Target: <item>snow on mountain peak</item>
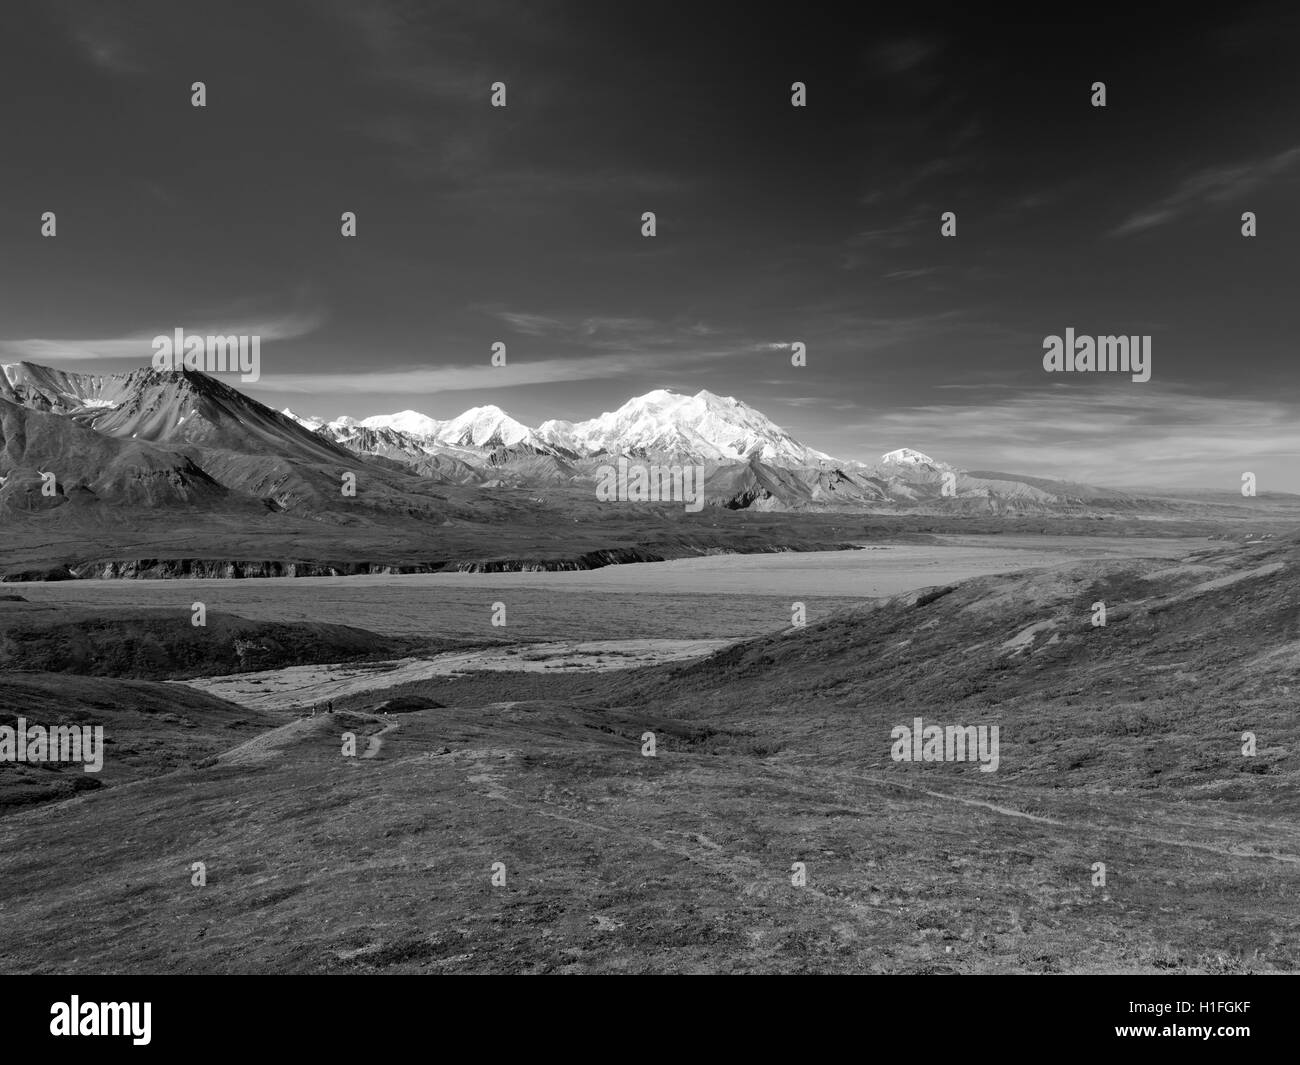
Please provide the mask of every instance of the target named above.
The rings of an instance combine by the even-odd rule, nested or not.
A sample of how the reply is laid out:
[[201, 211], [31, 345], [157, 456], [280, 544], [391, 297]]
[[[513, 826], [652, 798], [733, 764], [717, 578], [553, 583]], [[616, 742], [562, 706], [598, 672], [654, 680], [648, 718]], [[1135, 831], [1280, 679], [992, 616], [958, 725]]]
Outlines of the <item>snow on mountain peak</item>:
[[392, 429], [410, 435], [420, 437], [434, 437], [445, 423], [436, 420], [422, 413], [409, 409], [388, 415], [378, 415], [365, 418], [358, 423], [348, 419], [351, 424], [358, 424], [364, 428]]
[[487, 405], [469, 409], [445, 424], [437, 436], [441, 442], [455, 445], [494, 446], [499, 445], [510, 446], [523, 442], [531, 442], [533, 435], [531, 430], [494, 405]]
[[279, 411], [282, 415], [311, 431], [315, 431], [325, 424], [323, 420], [317, 417], [302, 417], [294, 413], [290, 408], [286, 407]]
[[933, 459], [926, 455], [913, 449], [903, 447], [887, 453], [881, 456], [881, 462], [933, 463]]
[[936, 469], [949, 469], [948, 465], [938, 461], [923, 453], [907, 447], [903, 447], [882, 455], [880, 460], [881, 464], [891, 464], [911, 466], [926, 466]]
[[720, 397], [702, 389], [694, 397], [660, 388], [628, 400], [616, 410], [580, 423], [547, 422], [538, 432], [544, 440], [581, 453], [639, 453], [683, 458], [709, 463], [731, 463], [758, 457], [761, 461], [790, 466], [817, 465], [829, 456], [804, 446], [761, 413], [730, 397]]
[[665, 389], [656, 389], [629, 399], [617, 409], [578, 423], [550, 418], [533, 431], [493, 404], [474, 407], [444, 422], [412, 410], [368, 417], [358, 422], [342, 418], [328, 424], [331, 429], [355, 426], [396, 431], [429, 443], [452, 447], [557, 447], [580, 455], [635, 454], [674, 457], [685, 461], [727, 464], [754, 459], [787, 467], [818, 466], [831, 457], [802, 444], [764, 415], [733, 397], [723, 397], [704, 390], [688, 396]]

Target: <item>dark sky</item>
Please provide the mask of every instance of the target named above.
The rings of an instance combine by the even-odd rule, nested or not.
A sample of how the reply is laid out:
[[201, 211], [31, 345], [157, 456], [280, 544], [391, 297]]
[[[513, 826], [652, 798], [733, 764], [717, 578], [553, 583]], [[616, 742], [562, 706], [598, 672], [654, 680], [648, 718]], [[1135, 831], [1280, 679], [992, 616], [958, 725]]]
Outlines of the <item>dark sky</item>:
[[[1300, 184], [1300, 19], [1279, 6], [1198, 15], [1190, 4], [1112, 21], [1074, 4], [1041, 23], [933, 13], [907, 3], [887, 17], [865, 5], [686, 3], [153, 3], [6, 5], [0, 55], [4, 148], [0, 161], [0, 356], [104, 372], [148, 363], [150, 337], [176, 329], [262, 334], [262, 380], [246, 390], [268, 404], [326, 417], [416, 409], [441, 419], [492, 402], [524, 421], [589, 418], [653, 387], [736, 395], [825, 452], [859, 460], [905, 444], [961, 465], [1096, 482], [1235, 489], [1248, 469], [1265, 489], [1300, 491], [1296, 337]], [[1153, 379], [1043, 372], [1042, 339], [1069, 327], [1082, 334], [1151, 334]], [[958, 237], [940, 237], [941, 212], [957, 212]], [[790, 107], [792, 81], [807, 82], [808, 107]], [[58, 237], [40, 237], [40, 214], [57, 212]], [[339, 215], [357, 212], [358, 237], [341, 237]], [[508, 344], [508, 367], [489, 366], [494, 340]], [[492, 82], [506, 82], [508, 107], [489, 106]], [[641, 212], [657, 212], [658, 236], [641, 237]], [[808, 366], [790, 366], [792, 340], [808, 345]], [[1244, 210], [1257, 212], [1259, 236], [1240, 236]], [[1090, 106], [1092, 82], [1106, 82], [1108, 107]], [[207, 83], [208, 107], [190, 106], [194, 80]]]

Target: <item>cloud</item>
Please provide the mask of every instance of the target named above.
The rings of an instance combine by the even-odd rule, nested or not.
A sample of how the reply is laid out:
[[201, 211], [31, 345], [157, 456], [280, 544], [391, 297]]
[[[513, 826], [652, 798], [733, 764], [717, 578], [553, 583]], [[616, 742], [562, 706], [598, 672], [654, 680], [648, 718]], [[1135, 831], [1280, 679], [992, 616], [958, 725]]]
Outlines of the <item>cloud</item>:
[[1235, 488], [1242, 473], [1300, 453], [1300, 421], [1293, 406], [1270, 399], [1229, 399], [1195, 394], [1182, 388], [1127, 385], [1088, 388], [1079, 383], [1025, 391], [987, 403], [933, 404], [887, 410], [862, 423], [861, 454], [868, 458], [877, 451], [908, 445], [965, 468], [1037, 475], [1112, 487], [1193, 488]]
[[562, 323], [556, 319], [542, 315], [497, 311], [495, 316], [519, 333], [536, 336], [550, 335], [563, 329]]
[[510, 389], [527, 386], [667, 373], [675, 366], [690, 366], [705, 360], [725, 359], [742, 353], [736, 350], [719, 350], [683, 352], [676, 356], [658, 355], [652, 362], [643, 355], [629, 353], [586, 358], [564, 358], [513, 363], [504, 368], [484, 363], [412, 368], [373, 372], [349, 372], [264, 374], [257, 387], [265, 392], [304, 394], [331, 393], [352, 395]]
[[147, 336], [141, 335], [120, 338], [66, 339], [44, 339], [36, 338], [0, 341], [0, 357], [21, 361], [41, 363], [98, 359], [147, 360], [153, 355], [149, 344], [154, 334]]
[[597, 316], [584, 319], [579, 326], [579, 330], [583, 335], [590, 336], [603, 332], [628, 333], [643, 333], [654, 329], [656, 324], [653, 320], [633, 317], [607, 317]]
[[147, 51], [141, 45], [141, 36], [149, 17], [136, 5], [108, 0], [55, 0], [47, 6], [56, 23], [63, 28], [75, 49], [85, 62], [106, 74], [117, 76], [140, 74], [146, 71], [140, 60], [141, 53]]
[[475, 307], [504, 323], [517, 333], [560, 340], [595, 351], [625, 351], [669, 349], [697, 343], [700, 338], [721, 335], [725, 330], [700, 322], [673, 321], [663, 322], [642, 316], [589, 314], [579, 315], [546, 314], [503, 310], [490, 306]]
[[879, 77], [893, 77], [911, 72], [939, 53], [941, 46], [938, 41], [912, 37], [905, 37], [886, 41], [871, 48], [867, 57], [867, 64], [872, 73]]
[[[566, 382], [604, 380], [665, 374], [752, 355], [759, 347], [751, 338], [694, 320], [663, 322], [636, 316], [520, 312], [482, 306], [475, 308], [527, 335], [544, 337], [585, 354], [507, 363], [505, 368], [481, 362], [428, 366], [413, 366], [363, 373], [346, 371], [264, 374], [258, 387], [269, 392], [304, 393], [376, 394], [506, 389]], [[706, 348], [700, 345], [704, 335], [713, 338]]]
[[1162, 199], [1132, 214], [1108, 235], [1117, 237], [1124, 236], [1166, 224], [1201, 205], [1228, 203], [1250, 193], [1268, 181], [1282, 174], [1300, 160], [1300, 147], [1292, 147], [1273, 156], [1234, 166], [1220, 166], [1205, 168], [1183, 181], [1169, 194]]
[[897, 258], [896, 253], [912, 248], [929, 224], [936, 233], [939, 226], [939, 211], [915, 204], [902, 218], [887, 225], [859, 230], [842, 242], [841, 267], [846, 270], [854, 270], [866, 267], [880, 268], [882, 264]]
[[94, 65], [105, 72], [117, 74], [140, 73], [140, 68], [129, 58], [129, 54], [123, 42], [84, 30], [74, 33], [74, 39], [85, 57]]
[[264, 342], [297, 338], [315, 332], [326, 319], [322, 311], [291, 311], [271, 316], [235, 316], [214, 320], [157, 322], [154, 327], [121, 337], [62, 339], [33, 338], [0, 340], [0, 357], [38, 363], [105, 360], [110, 359], [148, 361], [152, 356], [152, 339], [159, 335], [172, 333], [178, 327], [191, 334], [256, 335]]
[[474, 41], [464, 26], [458, 26], [453, 12], [423, 12], [416, 6], [382, 0], [371, 0], [363, 4], [345, 2], [330, 4], [326, 9], [337, 21], [344, 37], [363, 59], [366, 75], [378, 81], [390, 82], [422, 95], [459, 102], [485, 100], [492, 79], [469, 59]]

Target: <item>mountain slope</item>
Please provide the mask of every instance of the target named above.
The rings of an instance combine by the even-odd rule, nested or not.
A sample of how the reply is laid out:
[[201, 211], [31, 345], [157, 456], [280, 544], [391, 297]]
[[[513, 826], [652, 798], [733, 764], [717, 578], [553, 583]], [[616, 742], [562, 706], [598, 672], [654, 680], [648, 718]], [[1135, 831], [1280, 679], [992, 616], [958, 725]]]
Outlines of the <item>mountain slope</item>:
[[280, 457], [319, 462], [338, 462], [351, 457], [347, 451], [213, 377], [196, 371], [162, 372], [148, 368], [125, 375], [124, 394], [114, 408], [78, 415], [91, 427], [110, 436], [136, 438], [174, 446], [183, 444], [254, 454], [273, 453]]
[[96, 375], [73, 373], [28, 362], [0, 365], [0, 398], [32, 409], [64, 414], [87, 409], [96, 409], [114, 406], [130, 391], [125, 375]]
[[[431, 492], [431, 484], [404, 465], [365, 457], [201, 372], [139, 370], [95, 383], [77, 375], [43, 374], [27, 369], [19, 381], [26, 402], [68, 411], [60, 415], [4, 402], [14, 410], [35, 416], [15, 421], [8, 434], [11, 441], [25, 439], [28, 422], [41, 428], [40, 447], [19, 454], [10, 443], [8, 465], [26, 469], [34, 463], [48, 463], [61, 478], [103, 500], [155, 507], [201, 500], [203, 491], [237, 493], [244, 503], [264, 502], [276, 509], [312, 513], [333, 521], [384, 520], [392, 513], [442, 522], [455, 513], [472, 514], [472, 507], [452, 506]], [[31, 491], [31, 470], [6, 486], [11, 508], [44, 510], [61, 500], [45, 502]], [[92, 393], [114, 396], [113, 406], [86, 406], [82, 401]], [[348, 474], [356, 481], [352, 493], [344, 491]]]
[[[169, 506], [222, 503], [228, 492], [188, 457], [136, 440], [120, 440], [94, 431], [63, 415], [31, 409], [0, 398], [0, 507], [21, 510], [42, 510], [68, 503], [110, 502], [149, 508]], [[53, 497], [43, 494], [41, 473], [54, 473], [57, 492]]]

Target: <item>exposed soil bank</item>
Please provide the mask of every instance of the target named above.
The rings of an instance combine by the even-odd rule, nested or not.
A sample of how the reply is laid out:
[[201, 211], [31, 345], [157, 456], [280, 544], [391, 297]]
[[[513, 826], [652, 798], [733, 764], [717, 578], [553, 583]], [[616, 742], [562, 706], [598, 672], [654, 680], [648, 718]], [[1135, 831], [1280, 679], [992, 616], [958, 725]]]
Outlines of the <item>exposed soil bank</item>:
[[[0, 582], [19, 582], [82, 579], [218, 579], [327, 577], [462, 572], [474, 573], [584, 571], [622, 564], [652, 562], [716, 553], [724, 549], [675, 546], [659, 550], [641, 547], [612, 548], [553, 558], [457, 559], [404, 564], [357, 561], [226, 560], [197, 558], [105, 560], [80, 562], [44, 569], [31, 569], [0, 575]], [[853, 549], [853, 544], [805, 542], [737, 546], [738, 553], [764, 553]]]

